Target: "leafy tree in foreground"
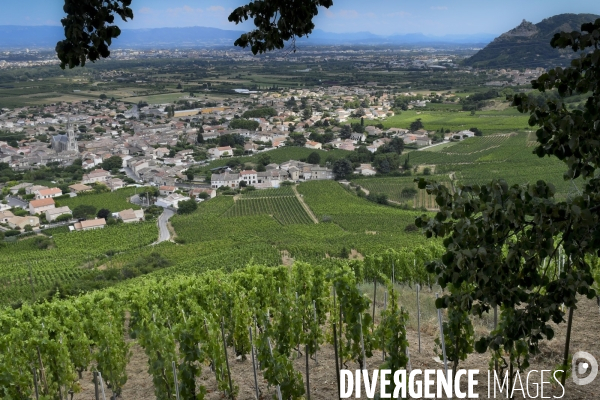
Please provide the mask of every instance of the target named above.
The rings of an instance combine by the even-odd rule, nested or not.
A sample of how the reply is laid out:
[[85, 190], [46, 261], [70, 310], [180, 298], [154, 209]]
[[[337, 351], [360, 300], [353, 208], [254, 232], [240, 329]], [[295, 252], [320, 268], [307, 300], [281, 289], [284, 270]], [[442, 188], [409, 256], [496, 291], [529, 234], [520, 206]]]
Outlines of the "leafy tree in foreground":
[[[65, 39], [57, 43], [56, 52], [61, 64], [61, 68], [69, 67], [84, 66], [87, 60], [94, 61], [110, 56], [109, 47], [114, 39], [120, 35], [121, 30], [115, 23], [115, 18], [120, 17], [124, 22], [133, 19], [132, 0], [64, 0], [63, 10], [67, 16], [61, 20], [65, 33]], [[330, 8], [333, 4], [333, 0], [298, 0], [293, 2], [282, 0], [264, 0], [262, 1], [252, 1], [235, 9], [229, 16], [229, 21], [238, 24], [252, 19], [256, 27], [253, 31], [241, 35], [233, 44], [245, 48], [249, 46], [254, 54], [261, 53], [276, 49], [283, 49], [286, 41], [292, 41], [292, 47], [295, 52], [295, 38], [309, 35], [314, 28], [313, 18], [317, 15], [319, 6]]]
[[[491, 349], [501, 368], [509, 367], [512, 386], [515, 369], [527, 369], [530, 354], [538, 354], [540, 341], [553, 338], [554, 331], [550, 324], [564, 322], [565, 313], [560, 304], [569, 308], [567, 331], [570, 333], [573, 311], [577, 306], [577, 295], [594, 298], [592, 259], [600, 254], [600, 177], [597, 173], [600, 163], [598, 140], [600, 131], [600, 18], [594, 23], [583, 24], [581, 32], [556, 34], [550, 43], [554, 48], [571, 48], [575, 51], [590, 49], [571, 63], [571, 67], [552, 69], [532, 82], [533, 88], [543, 92], [552, 90], [558, 92], [559, 97], [549, 97], [543, 105], [523, 94], [515, 97], [513, 103], [522, 112], [530, 113], [529, 126], [538, 126], [536, 133], [539, 143], [534, 152], [540, 157], [553, 156], [565, 162], [567, 169], [564, 179], [582, 178], [587, 182], [582, 193], [562, 201], [555, 199], [554, 185], [541, 181], [531, 184], [510, 186], [502, 179], [483, 185], [460, 185], [454, 193], [441, 184], [421, 179], [418, 187], [434, 195], [441, 210], [433, 217], [425, 215], [417, 219], [416, 225], [424, 229], [428, 237], [442, 237], [446, 251], [441, 259], [427, 265], [428, 271], [438, 275], [438, 282], [443, 288], [451, 287], [452, 291], [436, 301], [437, 306], [481, 316], [497, 306], [502, 311], [498, 329], [478, 341], [474, 347], [480, 352]], [[563, 101], [566, 96], [589, 94], [583, 110], [568, 110]], [[564, 254], [564, 263], [558, 268], [560, 251]], [[565, 346], [565, 365], [568, 358], [569, 342]]]

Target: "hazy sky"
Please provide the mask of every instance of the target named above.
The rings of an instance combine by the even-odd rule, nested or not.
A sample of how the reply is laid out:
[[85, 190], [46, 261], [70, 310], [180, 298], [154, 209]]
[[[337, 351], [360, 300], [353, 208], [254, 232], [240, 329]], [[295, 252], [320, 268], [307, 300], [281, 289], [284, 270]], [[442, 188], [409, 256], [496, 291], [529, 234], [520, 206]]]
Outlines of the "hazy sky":
[[[561, 13], [600, 13], [598, 0], [438, 0], [422, 0], [418, 1], [400, 0], [334, 0], [334, 5], [328, 10], [322, 9], [315, 22], [317, 29], [333, 32], [352, 32], [369, 31], [376, 34], [389, 35], [399, 33], [422, 33], [434, 35], [478, 33], [500, 34], [516, 26], [524, 19], [536, 23], [547, 17]], [[207, 26], [225, 29], [249, 29], [251, 25], [240, 27], [228, 22], [227, 17], [234, 8], [250, 1], [236, 0], [133, 0], [134, 20], [126, 24], [121, 22], [120, 27], [126, 28], [178, 27], [187, 26]], [[1, 0], [0, 25], [59, 25], [62, 14], [62, 0], [26, 0], [22, 2]]]

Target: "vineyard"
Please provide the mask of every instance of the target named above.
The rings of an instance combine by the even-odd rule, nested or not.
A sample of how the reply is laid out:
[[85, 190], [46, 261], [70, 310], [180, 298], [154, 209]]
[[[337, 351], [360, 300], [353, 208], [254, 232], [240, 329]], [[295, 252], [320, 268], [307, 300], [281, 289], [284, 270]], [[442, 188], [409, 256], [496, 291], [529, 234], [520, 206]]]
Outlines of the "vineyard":
[[[378, 178], [358, 179], [352, 182], [372, 193], [379, 194], [385, 194], [389, 200], [398, 203], [405, 204], [410, 207], [419, 208], [433, 209], [437, 208], [434, 197], [428, 194], [424, 191], [418, 190], [417, 185], [414, 181], [414, 177], [390, 177], [388, 178]], [[433, 178], [439, 182], [443, 182], [447, 181], [449, 186], [449, 177], [437, 175]]]
[[[316, 181], [299, 184], [298, 190], [309, 207], [317, 216], [319, 223], [315, 224], [309, 220], [302, 224], [298, 223], [283, 225], [266, 213], [232, 217], [232, 213], [240, 211], [239, 203], [266, 199], [253, 197], [235, 201], [229, 196], [219, 196], [200, 205], [194, 214], [173, 216], [172, 224], [179, 238], [185, 241], [185, 247], [198, 248], [203, 250], [185, 252], [176, 248], [165, 250], [165, 258], [179, 260], [181, 256], [190, 258], [181, 262], [196, 272], [202, 272], [207, 264], [203, 260], [223, 254], [240, 254], [233, 265], [239, 267], [252, 260], [270, 265], [280, 265], [282, 251], [287, 251], [293, 259], [310, 262], [320, 262], [328, 256], [337, 256], [352, 249], [362, 254], [369, 254], [399, 246], [415, 246], [425, 243], [426, 239], [417, 232], [408, 233], [404, 230], [406, 226], [414, 223], [415, 216], [419, 213], [377, 205], [347, 192], [338, 183], [330, 181]], [[291, 191], [290, 187], [265, 191], [269, 199], [285, 199]], [[249, 196], [263, 196], [260, 191], [250, 192]], [[303, 209], [298, 209], [299, 214], [306, 215]], [[261, 250], [252, 251], [253, 247]]]
[[259, 215], [269, 215], [274, 217], [281, 225], [300, 224], [309, 224], [313, 223], [310, 217], [304, 209], [297, 198], [291, 187], [283, 187], [283, 188], [253, 191], [241, 196], [236, 201], [234, 206], [229, 209], [225, 215], [227, 217], [235, 217]]
[[[305, 394], [305, 383], [302, 375], [293, 368], [292, 357], [304, 352], [308, 370], [309, 358], [316, 359], [320, 348], [327, 343], [337, 347], [340, 365], [352, 362], [363, 365], [376, 349], [387, 351], [387, 362], [390, 367], [406, 367], [406, 342], [396, 343], [389, 331], [402, 327], [404, 311], [399, 310], [397, 294], [389, 290], [389, 307], [377, 314], [378, 326], [374, 325], [369, 300], [356, 288], [359, 282], [376, 277], [389, 289], [392, 261], [397, 267], [395, 280], [407, 283], [422, 282], [427, 276], [413, 273], [403, 274], [415, 257], [432, 257], [439, 253], [439, 249], [430, 248], [420, 254], [387, 252], [382, 260], [375, 258], [359, 263], [319, 266], [297, 263], [292, 267], [248, 267], [231, 273], [215, 272], [192, 277], [172, 276], [168, 280], [149, 278], [121, 289], [112, 289], [71, 299], [23, 306], [18, 309], [4, 309], [0, 315], [0, 368], [5, 372], [0, 379], [0, 389], [6, 398], [31, 398], [37, 390], [44, 400], [57, 396], [61, 399], [80, 390], [83, 370], [101, 373], [103, 389], [119, 396], [128, 378], [125, 371], [131, 355], [131, 344], [123, 335], [123, 329], [142, 348], [148, 359], [148, 372], [152, 377], [154, 394], [157, 399], [171, 399], [176, 393], [185, 398], [202, 398], [206, 391], [200, 379], [201, 371], [214, 375], [219, 391], [229, 398], [234, 398], [240, 387], [230, 374], [228, 352], [245, 360], [255, 360], [259, 375], [285, 399], [297, 399]], [[12, 368], [25, 365], [32, 368]], [[201, 368], [210, 363], [211, 369]], [[398, 357], [405, 361], [396, 364]], [[131, 314], [127, 322], [125, 312]]]
[[140, 206], [130, 203], [129, 198], [137, 192], [141, 192], [142, 188], [127, 187], [111, 192], [107, 192], [98, 194], [90, 193], [83, 193], [79, 194], [75, 197], [65, 198], [58, 199], [56, 206], [68, 206], [71, 210], [80, 205], [88, 205], [96, 207], [97, 210], [104, 208], [109, 210], [112, 212], [119, 212], [123, 210], [131, 208], [136, 209], [140, 209]]
[[157, 237], [157, 226], [153, 223], [139, 223], [137, 224], [123, 224], [115, 226], [108, 226], [103, 229], [78, 232], [57, 233], [49, 239], [44, 236], [39, 236], [14, 243], [7, 243], [0, 250], [0, 264], [2, 268], [0, 272], [0, 304], [7, 304], [32, 298], [60, 283], [68, 283], [88, 273], [91, 268], [107, 263], [110, 255], [123, 253], [146, 246], [155, 241]]
[[[483, 131], [488, 133], [511, 132], [528, 129], [528, 116], [521, 114], [514, 108], [510, 108], [502, 111], [478, 111], [474, 116], [467, 112], [455, 110], [449, 111], [431, 111], [427, 110], [421, 111], [411, 110], [405, 111], [400, 114], [386, 119], [382, 122], [385, 128], [395, 127], [409, 129], [411, 122], [415, 121], [419, 117], [427, 130], [440, 130], [441, 128], [448, 129], [452, 131], [460, 131], [473, 127], [477, 127]], [[377, 124], [379, 121], [365, 121], [366, 124]], [[349, 120], [354, 123], [360, 122], [360, 120]]]

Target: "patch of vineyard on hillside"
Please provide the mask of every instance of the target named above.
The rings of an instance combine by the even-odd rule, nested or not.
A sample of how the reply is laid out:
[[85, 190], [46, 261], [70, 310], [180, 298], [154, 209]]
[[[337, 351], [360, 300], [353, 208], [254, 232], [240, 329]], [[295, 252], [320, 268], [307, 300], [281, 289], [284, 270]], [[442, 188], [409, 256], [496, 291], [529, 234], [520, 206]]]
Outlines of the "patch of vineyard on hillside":
[[[311, 224], [313, 222], [293, 192], [291, 188], [284, 188], [280, 189], [274, 189], [269, 193], [263, 193], [263, 191], [250, 192], [250, 195], [245, 195], [236, 201], [234, 206], [225, 213], [225, 217], [235, 217], [259, 215], [263, 214], [270, 215], [283, 225], [296, 224]], [[288, 189], [290, 194], [284, 194]]]

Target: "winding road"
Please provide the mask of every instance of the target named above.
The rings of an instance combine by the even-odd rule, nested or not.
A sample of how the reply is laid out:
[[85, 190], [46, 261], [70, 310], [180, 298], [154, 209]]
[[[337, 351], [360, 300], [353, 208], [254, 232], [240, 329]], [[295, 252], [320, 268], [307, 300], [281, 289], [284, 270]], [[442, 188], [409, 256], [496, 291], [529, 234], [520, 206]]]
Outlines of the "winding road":
[[166, 241], [170, 240], [170, 233], [167, 225], [170, 218], [176, 213], [173, 209], [165, 208], [162, 214], [158, 217], [159, 236], [158, 240], [156, 244]]

